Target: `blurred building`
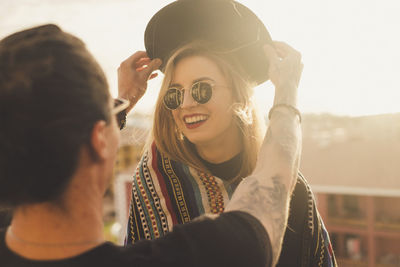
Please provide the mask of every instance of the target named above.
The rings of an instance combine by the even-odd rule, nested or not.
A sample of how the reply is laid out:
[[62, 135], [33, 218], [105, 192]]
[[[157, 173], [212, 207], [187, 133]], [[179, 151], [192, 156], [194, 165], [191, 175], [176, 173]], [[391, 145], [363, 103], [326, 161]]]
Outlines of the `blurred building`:
[[388, 267], [400, 266], [400, 114], [388, 114], [384, 115], [353, 118], [327, 115], [312, 115], [304, 116], [303, 125], [303, 148], [301, 170], [311, 184], [314, 192], [317, 197], [318, 208], [330, 233], [339, 266], [344, 267], [371, 266]]
[[133, 177], [135, 173], [136, 167], [141, 158], [144, 146], [147, 140], [152, 121], [151, 116], [139, 113], [135, 113], [128, 116], [126, 128], [121, 131], [121, 139], [117, 157], [116, 165], [114, 171], [114, 183], [113, 188], [114, 204], [112, 209], [115, 210], [116, 220], [119, 223], [120, 227], [118, 235], [118, 242], [122, 245], [126, 230], [126, 226], [128, 218], [128, 214], [131, 195], [131, 185]]
[[117, 174], [121, 174], [126, 173], [133, 174], [137, 164], [141, 157], [144, 145], [147, 140], [152, 121], [151, 116], [138, 113], [135, 113], [127, 117], [127, 123], [125, 129], [121, 131], [121, 136], [119, 152], [118, 153], [115, 171]]

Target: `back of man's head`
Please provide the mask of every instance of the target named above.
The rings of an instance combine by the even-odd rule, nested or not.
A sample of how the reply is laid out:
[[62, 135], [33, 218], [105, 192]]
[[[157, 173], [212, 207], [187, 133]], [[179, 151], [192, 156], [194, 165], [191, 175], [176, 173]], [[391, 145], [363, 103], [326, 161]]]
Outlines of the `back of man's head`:
[[109, 94], [106, 79], [100, 67], [86, 49], [84, 43], [75, 37], [62, 31], [56, 25], [45, 25], [13, 34], [0, 41], [0, 205], [14, 206], [55, 200], [62, 195], [78, 164], [79, 153], [83, 145], [90, 145], [90, 135], [93, 125], [100, 120], [109, 121]]

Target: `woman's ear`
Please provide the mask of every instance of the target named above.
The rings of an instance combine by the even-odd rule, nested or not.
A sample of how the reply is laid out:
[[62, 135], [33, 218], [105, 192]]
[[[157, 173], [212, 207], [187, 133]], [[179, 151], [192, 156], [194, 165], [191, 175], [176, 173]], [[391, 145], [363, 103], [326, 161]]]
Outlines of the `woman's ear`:
[[105, 160], [107, 157], [108, 152], [107, 139], [106, 126], [107, 126], [105, 121], [101, 120], [96, 122], [92, 130], [90, 142], [93, 151], [96, 155], [99, 160]]

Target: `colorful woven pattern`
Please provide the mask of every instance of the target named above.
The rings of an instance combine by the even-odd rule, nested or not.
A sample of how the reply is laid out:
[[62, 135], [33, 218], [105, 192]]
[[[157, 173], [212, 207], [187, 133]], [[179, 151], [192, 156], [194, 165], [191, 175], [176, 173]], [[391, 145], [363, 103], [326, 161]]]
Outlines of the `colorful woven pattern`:
[[[158, 152], [154, 143], [149, 151], [145, 152], [138, 166], [133, 180], [132, 191], [132, 198], [126, 243], [132, 243], [144, 239], [154, 239], [162, 236], [173, 229], [174, 225], [186, 223], [205, 213], [219, 214], [223, 212], [237, 184], [227, 182], [208, 173], [200, 172], [186, 165], [171, 160]], [[316, 266], [333, 267], [337, 265], [331, 246], [328, 234], [316, 208], [314, 197], [308, 184], [300, 173], [290, 204], [290, 212], [280, 258], [277, 267], [288, 266], [312, 267]]]
[[172, 230], [174, 224], [182, 224], [188, 222], [204, 213], [211, 213], [218, 214], [224, 211], [224, 205], [229, 199], [232, 189], [230, 185], [224, 183], [224, 181], [211, 175], [197, 171], [184, 165], [176, 163], [168, 158], [161, 155], [153, 144], [152, 148], [144, 154], [136, 170], [132, 188], [132, 201], [130, 211], [128, 238], [129, 243], [144, 239], [154, 239], [159, 237]]

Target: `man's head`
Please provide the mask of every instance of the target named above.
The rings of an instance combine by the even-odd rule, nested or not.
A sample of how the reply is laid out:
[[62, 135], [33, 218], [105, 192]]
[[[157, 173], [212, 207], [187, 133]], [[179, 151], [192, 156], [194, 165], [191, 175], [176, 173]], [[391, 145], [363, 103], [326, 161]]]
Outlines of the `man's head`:
[[57, 200], [64, 192], [78, 167], [82, 149], [87, 150], [93, 162], [103, 161], [105, 147], [111, 132], [115, 135], [116, 127], [115, 120], [110, 116], [111, 101], [105, 76], [100, 67], [86, 49], [84, 43], [77, 38], [64, 32], [54, 25], [45, 25], [13, 34], [0, 41], [0, 204], [13, 206]]

